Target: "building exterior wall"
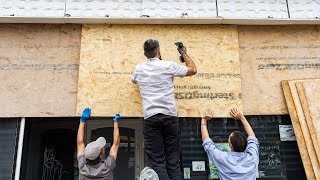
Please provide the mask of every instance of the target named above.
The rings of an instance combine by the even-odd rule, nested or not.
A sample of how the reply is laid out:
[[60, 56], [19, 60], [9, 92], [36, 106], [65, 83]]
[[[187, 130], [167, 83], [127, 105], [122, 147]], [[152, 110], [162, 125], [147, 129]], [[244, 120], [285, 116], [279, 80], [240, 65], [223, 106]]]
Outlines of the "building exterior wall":
[[[3, 101], [0, 105], [0, 118], [13, 117], [26, 117], [35, 127], [42, 121], [61, 120], [70, 121], [68, 126], [75, 131], [77, 127], [76, 119], [64, 119], [59, 117], [76, 117], [77, 98], [79, 75], [81, 40], [81, 25], [13, 24], [0, 24], [0, 35], [0, 79], [2, 84], [0, 93]], [[245, 112], [249, 115], [276, 115], [263, 118], [263, 116], [254, 116], [250, 118], [250, 123], [252, 123], [255, 131], [259, 131], [258, 135], [265, 152], [270, 148], [281, 151], [275, 155], [280, 157], [281, 163], [276, 162], [277, 173], [265, 175], [269, 178], [280, 179], [301, 179], [305, 177], [297, 149], [296, 142], [280, 142], [278, 130], [278, 125], [291, 124], [288, 118], [280, 87], [281, 80], [292, 78], [320, 78], [320, 68], [319, 64], [320, 54], [319, 26], [237, 26], [239, 38], [239, 50], [242, 86], [242, 100]], [[199, 133], [199, 118], [180, 118], [183, 142], [181, 159], [183, 167], [192, 168], [192, 160], [204, 160], [208, 164], [207, 159], [202, 149]], [[231, 130], [237, 129], [241, 126], [229, 119], [217, 119], [219, 120], [208, 127], [213, 137], [220, 136], [222, 142], [226, 142], [226, 138]], [[195, 178], [202, 179], [210, 174], [207, 167], [205, 172], [192, 172]], [[290, 69], [277, 69], [269, 64], [282, 64], [286, 67], [289, 63]], [[28, 128], [26, 133], [39, 135], [38, 131]], [[48, 123], [51, 129], [63, 129], [63, 123], [59, 127]], [[38, 173], [31, 173], [30, 179], [38, 179]], [[31, 143], [39, 149], [39, 141], [35, 140]], [[26, 137], [25, 144], [26, 149], [31, 140]], [[27, 168], [30, 160], [23, 159]], [[261, 168], [269, 168], [271, 167], [260, 163]], [[5, 121], [0, 120], [0, 126], [4, 127]], [[32, 120], [27, 118], [38, 117], [40, 119]], [[296, 177], [291, 177], [290, 173], [296, 173]], [[10, 141], [15, 142], [15, 136]], [[15, 143], [10, 149], [15, 149]], [[14, 151], [9, 154], [14, 157]], [[290, 61], [282, 61], [291, 58]], [[267, 86], [271, 83], [275, 86]], [[266, 128], [272, 125], [272, 129]], [[196, 148], [196, 152], [190, 149]], [[27, 169], [21, 172], [26, 173]], [[267, 172], [272, 172], [272, 168]], [[276, 116], [281, 114], [285, 116]], [[27, 154], [32, 152], [23, 152]]]
[[[110, 65], [117, 65], [117, 71], [126, 75], [126, 82], [130, 82], [130, 73], [133, 69], [127, 68], [135, 65], [128, 61], [133, 58], [130, 52], [138, 56], [137, 52], [141, 51], [138, 62], [144, 61], [140, 45], [145, 40], [125, 38], [120, 42], [127, 46], [107, 46], [108, 38], [115, 42], [117, 38], [125, 37], [120, 27], [127, 28], [129, 32], [137, 30], [136, 35], [147, 31], [153, 25], [120, 25], [114, 28], [115, 33], [105, 34], [100, 38], [101, 32], [97, 32], [90, 36], [83, 35], [82, 38], [95, 38], [90, 41], [83, 39], [87, 43], [80, 45], [81, 37], [81, 25], [43, 25], [1, 24], [0, 51], [0, 78], [4, 84], [0, 88], [4, 103], [0, 104], [0, 117], [63, 117], [79, 115], [84, 105], [96, 106], [91, 100], [105, 99], [105, 104], [114, 104], [114, 98], [104, 98], [104, 90], [89, 94], [103, 82], [108, 84], [107, 93], [132, 94], [128, 100], [122, 100], [125, 96], [119, 96], [121, 107], [126, 107], [126, 102], [131, 100], [138, 103], [140, 98], [139, 92], [132, 93], [131, 83], [125, 87], [119, 86], [117, 75], [109, 79], [105, 77], [101, 83], [99, 79], [94, 79], [95, 73], [100, 68], [103, 72]], [[243, 110], [246, 115], [259, 115], [288, 114], [280, 85], [282, 80], [309, 78], [320, 78], [320, 66], [319, 62], [320, 54], [320, 30], [320, 26], [237, 26], [235, 33], [239, 36], [239, 41], [228, 42], [221, 50], [219, 44], [208, 44], [207, 51], [201, 51], [202, 42], [190, 43], [189, 53], [199, 67], [198, 74], [194, 77], [200, 84], [210, 78], [215, 80], [206, 84], [215, 89], [209, 93], [220, 93], [218, 86], [220, 85], [224, 92], [236, 92], [232, 87], [239, 82], [232, 79], [241, 80], [241, 90], [238, 88], [236, 97], [242, 99]], [[195, 104], [192, 100], [183, 102], [191, 107], [191, 113], [182, 112], [182, 116], [193, 117], [201, 116], [201, 104]], [[168, 33], [165, 39], [160, 39], [164, 46], [163, 54], [168, 55], [169, 59], [176, 59], [172, 52], [174, 45], [170, 50], [166, 49], [171, 37]], [[223, 104], [219, 111], [225, 107], [225, 113], [217, 113], [217, 117], [223, 117], [228, 116], [227, 110], [231, 107], [227, 97], [221, 102], [216, 99], [209, 102]], [[130, 108], [122, 108], [122, 113], [130, 117], [140, 117], [134, 112], [130, 112]], [[164, 30], [168, 29], [172, 34], [176, 34], [178, 25], [167, 25]], [[224, 43], [230, 36], [225, 32], [215, 43]], [[204, 25], [202, 30], [214, 33], [220, 27], [210, 29], [211, 25]], [[238, 57], [223, 52], [230, 52], [230, 48], [240, 52]], [[214, 77], [201, 76], [211, 65], [210, 72]], [[84, 27], [86, 32], [97, 27], [104, 28], [103, 24], [91, 27]], [[110, 113], [94, 112], [101, 116], [112, 116], [115, 112]], [[101, 51], [103, 55], [109, 55], [104, 58], [96, 57]], [[190, 39], [197, 37], [189, 33]], [[120, 61], [125, 67], [118, 67]], [[97, 47], [88, 49], [92, 44]], [[185, 111], [179, 104], [178, 109]], [[79, 72], [79, 63], [83, 70]], [[239, 61], [241, 66], [233, 63]], [[105, 52], [111, 53], [105, 54], [103, 48], [107, 48]], [[184, 26], [188, 29], [194, 26]], [[75, 113], [78, 104], [78, 114]], [[212, 53], [209, 57], [204, 55]], [[187, 41], [188, 37], [182, 37]], [[82, 78], [78, 79], [79, 74]], [[239, 67], [241, 72], [239, 76]]]

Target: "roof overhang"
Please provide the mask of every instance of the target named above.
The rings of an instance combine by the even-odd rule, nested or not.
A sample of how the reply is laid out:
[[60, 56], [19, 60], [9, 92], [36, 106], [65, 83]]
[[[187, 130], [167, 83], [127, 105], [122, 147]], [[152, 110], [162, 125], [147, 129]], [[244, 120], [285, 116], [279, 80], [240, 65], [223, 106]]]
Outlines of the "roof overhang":
[[121, 18], [99, 17], [6, 17], [0, 16], [0, 23], [30, 23], [53, 24], [223, 24], [228, 25], [232, 24], [237, 25], [320, 25], [320, 19], [278, 19], [268, 18], [264, 19], [248, 18], [224, 18], [220, 17], [216, 18]]

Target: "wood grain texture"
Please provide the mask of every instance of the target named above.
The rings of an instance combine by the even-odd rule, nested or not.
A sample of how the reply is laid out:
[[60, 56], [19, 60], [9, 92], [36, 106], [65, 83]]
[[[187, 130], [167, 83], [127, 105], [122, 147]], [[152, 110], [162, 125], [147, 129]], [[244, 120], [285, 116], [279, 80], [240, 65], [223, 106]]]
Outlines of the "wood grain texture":
[[239, 36], [239, 40], [242, 86], [242, 94], [244, 113], [247, 115], [271, 115], [288, 114], [288, 112], [283, 95], [280, 82], [283, 80], [289, 80], [311, 78], [320, 78], [320, 26], [238, 26]]
[[302, 130], [301, 125], [299, 121], [298, 116], [293, 99], [293, 97], [289, 85], [288, 81], [283, 81], [281, 82], [284, 95], [289, 112], [291, 120], [294, 130], [297, 141], [298, 146], [301, 157], [305, 171], [308, 180], [312, 180], [316, 178], [313, 169], [311, 162], [311, 160], [308, 152], [305, 138], [302, 133]]
[[0, 79], [1, 83], [0, 90], [1, 101], [0, 106], [0, 117], [48, 117], [75, 116], [76, 110], [76, 99], [78, 79], [79, 58], [81, 29], [81, 25], [54, 25], [32, 24], [0, 24]]
[[319, 165], [320, 163], [320, 105], [319, 101], [320, 95], [320, 81], [318, 80], [313, 80], [315, 81], [297, 82], [296, 85], [297, 89], [302, 107], [306, 118], [306, 120], [313, 144], [314, 148], [316, 151], [317, 158]]
[[[290, 92], [292, 98], [292, 102], [288, 103], [290, 99], [285, 98], [288, 105], [288, 108], [292, 108], [289, 110], [292, 122], [294, 125], [294, 121], [298, 120], [301, 129], [295, 129], [295, 131], [296, 137], [301, 136], [303, 136], [305, 141], [305, 147], [307, 150], [312, 167], [315, 177], [314, 179], [320, 179], [320, 167], [319, 165], [314, 147], [312, 143], [311, 137], [303, 111], [298, 94], [295, 83], [303, 81], [301, 80], [291, 80], [293, 81], [288, 81], [289, 91], [290, 89], [289, 94]], [[303, 163], [305, 161], [307, 162], [301, 153], [301, 149], [299, 144], [299, 148]], [[296, 113], [297, 120], [295, 119], [295, 115], [292, 114]], [[285, 93], [285, 97], [286, 95], [288, 93]], [[307, 168], [306, 170], [305, 168], [306, 172], [307, 174]], [[292, 109], [296, 109], [293, 111]], [[297, 126], [293, 126], [294, 128]]]
[[92, 112], [94, 116], [114, 116], [115, 113], [120, 113], [125, 116], [138, 117], [143, 117], [141, 98], [137, 85], [132, 84], [130, 77], [135, 65], [146, 61], [143, 51], [143, 44], [146, 39], [153, 38], [159, 40], [162, 57], [165, 60], [169, 60], [179, 63], [179, 55], [174, 44], [177, 41], [182, 41], [186, 45], [188, 54], [194, 61], [198, 69], [198, 74], [191, 77], [179, 78], [175, 78], [175, 91], [179, 116], [188, 117], [199, 117], [208, 108], [215, 110], [215, 117], [228, 117], [230, 108], [235, 107], [239, 107], [242, 111], [241, 102], [241, 86], [237, 26], [187, 25], [84, 25], [82, 29], [81, 55], [80, 64], [79, 81], [77, 105], [77, 114], [80, 115], [83, 108], [88, 106], [92, 107]]

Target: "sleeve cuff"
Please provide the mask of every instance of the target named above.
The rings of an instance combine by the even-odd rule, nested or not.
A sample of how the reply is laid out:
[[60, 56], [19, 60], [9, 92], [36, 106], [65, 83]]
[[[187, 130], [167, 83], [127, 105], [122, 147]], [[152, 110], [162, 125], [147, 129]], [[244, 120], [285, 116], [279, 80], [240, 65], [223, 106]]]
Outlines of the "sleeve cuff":
[[132, 73], [131, 78], [131, 80], [135, 81], [135, 75], [136, 74]]
[[188, 67], [184, 67], [184, 74], [183, 72], [184, 75], [182, 76], [186, 76], [188, 71]]
[[114, 157], [111, 155], [109, 155], [105, 161], [108, 167], [113, 170], [114, 169], [116, 165], [116, 161]]
[[109, 155], [108, 158], [109, 156], [113, 163], [114, 161], [115, 163], [115, 159], [113, 155]]
[[253, 142], [259, 144], [259, 142], [257, 138], [253, 136], [248, 136], [247, 141], [248, 143]]
[[206, 138], [203, 142], [202, 146], [203, 145], [204, 146], [209, 143], [210, 143], [214, 144], [212, 140], [210, 138]]
[[137, 74], [137, 69], [138, 65], [136, 65], [133, 72], [132, 72], [131, 76], [131, 80], [134, 80], [135, 82]]
[[77, 157], [78, 160], [82, 157], [86, 158], [84, 156], [84, 154], [82, 154], [78, 156]]
[[258, 141], [258, 139], [256, 137], [252, 136], [248, 136], [247, 140], [253, 140]]

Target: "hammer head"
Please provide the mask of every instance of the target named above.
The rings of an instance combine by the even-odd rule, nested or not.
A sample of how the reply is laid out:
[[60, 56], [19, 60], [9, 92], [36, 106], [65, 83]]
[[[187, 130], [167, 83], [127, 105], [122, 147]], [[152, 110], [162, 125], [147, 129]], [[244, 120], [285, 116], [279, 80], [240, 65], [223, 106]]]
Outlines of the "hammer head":
[[181, 42], [175, 42], [175, 44], [178, 48], [182, 48], [183, 47], [183, 43]]

